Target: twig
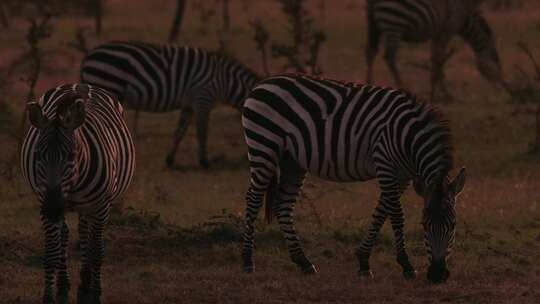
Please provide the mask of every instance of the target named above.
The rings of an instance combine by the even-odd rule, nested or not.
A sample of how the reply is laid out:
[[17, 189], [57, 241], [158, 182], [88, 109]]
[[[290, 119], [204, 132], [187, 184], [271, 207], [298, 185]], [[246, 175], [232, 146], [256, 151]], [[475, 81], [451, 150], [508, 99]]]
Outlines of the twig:
[[261, 58], [263, 67], [263, 71], [266, 76], [269, 76], [270, 74], [268, 66], [267, 57], [266, 46], [268, 42], [269, 38], [269, 34], [267, 30], [259, 19], [256, 19], [249, 22], [250, 26], [253, 28], [255, 32], [254, 39], [256, 43], [257, 50], [261, 53]]

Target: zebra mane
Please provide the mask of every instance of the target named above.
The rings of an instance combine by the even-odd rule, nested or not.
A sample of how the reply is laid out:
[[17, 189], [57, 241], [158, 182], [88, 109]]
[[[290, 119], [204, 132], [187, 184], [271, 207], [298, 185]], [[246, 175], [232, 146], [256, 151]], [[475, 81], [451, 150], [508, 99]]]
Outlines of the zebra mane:
[[251, 68], [246, 65], [235, 57], [229, 54], [222, 51], [216, 50], [212, 51], [208, 51], [209, 54], [211, 54], [217, 58], [222, 60], [227, 64], [240, 67], [254, 76], [259, 80], [263, 79], [261, 78], [264, 78]]
[[453, 138], [451, 132], [449, 121], [440, 109], [420, 99], [416, 96], [410, 93], [405, 91], [405, 93], [411, 100], [419, 105], [421, 111], [427, 114], [427, 120], [435, 127], [433, 132], [439, 133], [439, 142], [442, 147], [442, 152], [444, 156], [440, 165], [439, 166], [441, 178], [445, 178], [453, 168], [454, 164], [454, 151]]

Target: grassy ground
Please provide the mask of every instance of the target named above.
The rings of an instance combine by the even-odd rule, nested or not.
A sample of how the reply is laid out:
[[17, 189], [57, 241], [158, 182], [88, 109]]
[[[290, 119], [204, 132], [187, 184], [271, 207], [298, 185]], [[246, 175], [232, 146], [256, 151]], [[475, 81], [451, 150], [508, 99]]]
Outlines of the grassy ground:
[[[248, 171], [238, 113], [228, 108], [220, 108], [213, 112], [209, 148], [211, 157], [223, 159], [208, 172], [196, 168], [196, 141], [192, 127], [177, 154], [182, 170], [165, 170], [164, 159], [179, 114], [143, 114], [140, 120], [136, 179], [124, 201], [125, 216], [113, 218], [106, 232], [107, 245], [103, 279], [103, 302], [108, 303], [313, 303], [348, 303], [352, 302], [393, 303], [540, 303], [540, 257], [540, 158], [526, 153], [533, 134], [534, 122], [530, 116], [512, 115], [513, 109], [506, 94], [485, 82], [474, 68], [471, 51], [457, 39], [454, 45], [460, 50], [448, 63], [447, 74], [456, 102], [441, 106], [450, 118], [455, 139], [457, 163], [469, 169], [466, 190], [459, 199], [457, 241], [450, 264], [452, 276], [447, 284], [432, 287], [425, 279], [426, 261], [422, 243], [421, 200], [410, 191], [404, 197], [408, 247], [421, 276], [414, 282], [403, 281], [393, 254], [391, 230], [385, 227], [372, 258], [372, 267], [376, 275], [374, 281], [362, 282], [356, 275], [357, 264], [352, 253], [368, 226], [378, 193], [375, 183], [335, 184], [309, 177], [296, 213], [299, 231], [303, 237], [307, 253], [320, 269], [320, 275], [308, 277], [301, 275], [287, 258], [287, 251], [276, 227], [260, 224], [255, 255], [257, 270], [252, 276], [241, 273], [239, 256], [240, 218], [244, 207], [243, 197], [248, 183]], [[40, 261], [41, 235], [36, 201], [16, 171], [12, 180], [0, 176], [0, 299], [1, 303], [34, 303], [41, 297], [42, 273]], [[363, 2], [343, 0], [330, 2], [324, 15], [312, 10], [329, 37], [322, 51], [321, 64], [327, 77], [362, 81], [365, 71], [363, 52], [365, 37]], [[130, 1], [128, 11], [124, 0], [111, 0], [107, 2], [103, 37], [88, 36], [92, 45], [112, 39], [132, 39], [159, 42], [166, 38], [174, 1]], [[487, 16], [499, 38], [498, 45], [507, 75], [512, 74], [516, 65], [527, 69], [527, 62], [514, 45], [519, 40], [527, 40], [533, 49], [540, 50], [540, 7], [535, 3], [518, 10], [501, 13], [488, 12]], [[245, 1], [232, 1], [232, 31], [225, 39], [230, 52], [249, 65], [260, 71], [260, 63], [247, 21], [258, 15], [269, 27], [274, 40], [284, 40], [283, 19], [275, 3], [268, 1], [258, 1], [244, 8]], [[55, 52], [47, 56], [46, 69], [38, 85], [38, 92], [65, 81], [77, 81], [79, 54], [66, 46], [79, 25], [90, 26], [93, 21], [74, 16], [54, 20], [54, 35], [44, 45]], [[8, 135], [14, 129], [24, 102], [25, 86], [17, 81], [20, 75], [14, 75], [5, 96], [9, 111], [13, 114], [10, 125], [2, 114], [0, 136], [2, 170], [12, 162], [16, 141]], [[203, 24], [189, 6], [180, 43], [217, 49], [216, 32], [221, 23], [217, 15]], [[429, 57], [427, 45], [405, 46], [400, 55], [407, 87], [423, 96], [427, 95], [427, 73], [409, 63], [425, 63]], [[27, 23], [22, 19], [14, 19], [10, 30], [1, 33], [0, 69], [22, 53]], [[388, 71], [379, 58], [375, 71], [378, 84], [391, 84]], [[70, 250], [70, 268], [75, 288], [78, 282], [78, 253]], [[76, 216], [68, 215], [72, 244], [76, 236]], [[279, 72], [279, 63], [273, 62], [272, 71]]]

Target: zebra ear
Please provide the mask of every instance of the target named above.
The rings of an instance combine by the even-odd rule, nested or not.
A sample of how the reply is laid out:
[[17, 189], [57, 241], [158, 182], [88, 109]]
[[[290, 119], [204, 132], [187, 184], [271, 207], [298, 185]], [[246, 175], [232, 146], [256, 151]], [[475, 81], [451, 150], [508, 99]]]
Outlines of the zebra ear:
[[459, 195], [463, 189], [466, 179], [466, 171], [465, 167], [462, 167], [459, 172], [455, 179], [451, 182], [449, 186], [450, 190], [454, 193], [455, 196]]
[[43, 113], [41, 106], [36, 102], [31, 102], [27, 104], [28, 113], [31, 124], [35, 127], [39, 129], [43, 129], [44, 128], [49, 124], [49, 120], [47, 118]]
[[77, 99], [71, 104], [61, 110], [57, 112], [58, 117], [62, 126], [68, 129], [73, 130], [79, 127], [85, 122], [86, 113], [83, 99]]

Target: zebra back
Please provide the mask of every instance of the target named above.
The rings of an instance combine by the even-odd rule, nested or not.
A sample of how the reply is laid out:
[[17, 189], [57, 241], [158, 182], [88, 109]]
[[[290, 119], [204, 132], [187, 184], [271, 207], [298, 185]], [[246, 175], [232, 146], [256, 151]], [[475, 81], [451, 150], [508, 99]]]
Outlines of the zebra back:
[[81, 82], [98, 85], [116, 94], [127, 107], [152, 112], [165, 112], [179, 109], [189, 104], [202, 95], [205, 99], [227, 102], [239, 108], [249, 91], [259, 79], [258, 75], [238, 61], [214, 52], [209, 52], [198, 48], [151, 44], [136, 42], [109, 42], [90, 51], [81, 64]]
[[[246, 101], [243, 113], [243, 123], [252, 169], [265, 168], [272, 172], [282, 157], [286, 154], [296, 161], [302, 169], [323, 178], [338, 181], [356, 181], [374, 178], [378, 172], [388, 170], [385, 174], [397, 179], [417, 179], [429, 181], [439, 175], [447, 174], [452, 167], [453, 151], [448, 124], [436, 109], [418, 100], [408, 92], [399, 90], [301, 75], [288, 74], [274, 76], [262, 81], [255, 87]], [[273, 176], [268, 171], [266, 176]]]

